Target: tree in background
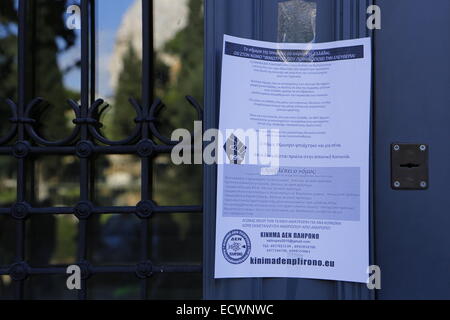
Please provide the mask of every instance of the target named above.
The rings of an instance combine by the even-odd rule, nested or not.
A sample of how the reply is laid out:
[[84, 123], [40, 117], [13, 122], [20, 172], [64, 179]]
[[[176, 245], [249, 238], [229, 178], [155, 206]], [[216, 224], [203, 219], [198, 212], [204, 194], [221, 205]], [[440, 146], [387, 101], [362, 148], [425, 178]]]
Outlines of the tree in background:
[[[177, 62], [173, 65], [166, 65], [157, 53], [155, 59], [155, 95], [163, 100], [167, 107], [160, 112], [158, 127], [162, 133], [169, 137], [175, 128], [184, 128], [193, 129], [193, 121], [197, 119], [197, 114], [185, 99], [185, 95], [191, 95], [202, 105], [203, 97], [203, 0], [189, 0], [188, 24], [166, 43], [162, 53], [171, 55]], [[157, 261], [178, 263], [197, 263], [201, 261], [202, 243], [202, 215], [180, 214], [171, 215], [156, 215], [152, 219], [152, 241], [157, 244], [152, 248], [153, 260]], [[159, 155], [154, 162], [154, 200], [161, 205], [185, 205], [200, 204], [202, 200], [202, 167], [193, 165], [181, 166], [173, 165], [169, 156]], [[121, 138], [128, 136], [136, 125], [132, 122], [134, 113], [128, 101], [130, 97], [141, 97], [141, 61], [130, 44], [127, 52], [123, 57], [123, 67], [116, 90], [112, 109], [113, 121], [108, 129], [112, 137]], [[194, 275], [181, 278], [169, 277], [155, 284], [156, 297], [174, 296], [178, 293], [182, 298], [189, 294], [198, 299], [201, 295], [201, 279]], [[191, 288], [191, 292], [179, 293], [180, 288]], [[139, 164], [136, 159], [134, 164], [130, 162], [129, 167]], [[192, 294], [194, 287], [197, 291]], [[135, 176], [133, 180], [140, 178]]]
[[204, 33], [203, 16], [203, 0], [190, 0], [188, 22], [184, 29], [180, 30], [173, 39], [168, 42], [165, 47], [165, 52], [178, 57], [181, 63], [181, 67], [175, 79], [168, 83], [164, 97], [164, 100], [168, 106], [173, 106], [168, 115], [173, 126], [178, 128], [183, 127], [188, 128], [192, 127], [192, 121], [196, 116], [193, 108], [183, 108], [186, 102], [185, 95], [192, 95], [201, 105], [203, 101], [203, 42]]
[[[10, 128], [10, 124], [8, 118], [11, 116], [11, 112], [5, 103], [4, 99], [7, 98], [17, 99], [17, 64], [15, 63], [17, 55], [17, 38], [16, 31], [17, 17], [13, 0], [5, 0], [0, 7], [0, 114], [5, 116], [0, 117], [0, 136], [4, 135]], [[11, 181], [15, 178], [13, 172], [14, 161], [6, 157], [0, 157], [0, 174], [3, 178], [0, 182], [0, 204], [11, 202], [15, 197], [15, 190], [12, 188], [8, 188], [4, 185], [7, 181]]]
[[76, 35], [74, 31], [67, 28], [65, 18], [66, 7], [74, 1], [60, 0], [53, 1], [45, 0], [35, 0], [36, 20], [35, 32], [34, 33], [35, 41], [34, 48], [38, 49], [33, 51], [35, 60], [33, 64], [35, 69], [34, 74], [35, 96], [42, 97], [51, 104], [44, 113], [40, 113], [42, 120], [39, 122], [44, 125], [41, 129], [42, 134], [51, 139], [59, 139], [67, 136], [72, 128], [68, 120], [73, 117], [65, 100], [72, 98], [78, 99], [80, 95], [65, 88], [63, 81], [64, 74], [64, 70], [61, 70], [58, 64], [58, 56], [75, 45]]
[[[161, 116], [164, 120], [161, 127], [169, 129], [164, 131], [169, 137], [173, 128], [186, 128], [193, 131], [193, 122], [198, 118], [194, 109], [188, 105], [185, 99], [185, 95], [191, 95], [203, 106], [203, 41], [204, 35], [203, 0], [190, 0], [188, 22], [186, 26], [176, 34], [174, 38], [167, 43], [164, 51], [177, 57], [181, 63], [178, 73], [168, 82], [162, 97], [167, 106]], [[181, 204], [202, 204], [202, 167], [198, 165], [174, 166], [169, 159], [170, 163], [166, 165], [160, 165], [156, 167], [157, 180], [166, 182], [159, 185], [156, 199], [165, 203], [171, 203], [176, 199]], [[190, 246], [185, 256], [181, 255], [179, 260], [201, 260], [202, 226], [201, 216], [179, 214], [173, 217], [178, 225], [183, 238], [191, 237]]]
[[[15, 62], [17, 57], [17, 36], [16, 32], [17, 26], [17, 14], [15, 9], [13, 0], [3, 0], [0, 9], [0, 101], [0, 110], [1, 114], [8, 114], [11, 112], [4, 103], [3, 99], [8, 98], [17, 99], [17, 66]], [[0, 117], [0, 134], [4, 134], [8, 128], [8, 119], [5, 117]]]
[[[64, 71], [59, 68], [57, 56], [75, 45], [76, 34], [65, 27], [65, 17], [66, 7], [74, 2], [70, 0], [34, 0], [32, 3], [35, 10], [35, 26], [29, 25], [29, 32], [33, 33], [33, 43], [31, 48], [27, 48], [27, 57], [32, 58], [32, 70], [27, 70], [28, 81], [33, 87], [32, 96], [26, 98], [42, 97], [53, 106], [47, 113], [35, 115], [41, 117], [45, 123], [45, 127], [38, 129], [49, 139], [59, 138], [68, 134], [70, 125], [66, 104], [66, 99], [71, 98], [78, 99], [79, 94], [66, 89], [63, 83]], [[17, 102], [17, 32], [18, 28], [17, 21], [18, 14], [15, 0], [1, 0], [0, 11], [0, 115], [0, 134], [4, 133], [9, 127], [10, 112], [3, 100], [9, 98]], [[27, 261], [35, 265], [44, 265], [50, 263], [55, 256], [55, 246], [65, 245], [70, 235], [66, 232], [62, 236], [66, 238], [61, 241], [55, 241], [55, 237], [67, 226], [65, 218], [56, 220], [54, 216], [43, 216], [38, 218], [33, 218], [28, 222], [27, 237]], [[51, 180], [57, 185], [69, 176], [76, 174], [75, 170], [63, 164], [64, 159], [60, 157], [47, 157], [42, 159], [38, 158], [36, 162], [40, 167], [42, 183], [47, 185]], [[15, 188], [5, 185], [15, 179], [16, 161], [10, 157], [0, 157], [0, 205], [5, 208], [16, 201]], [[14, 237], [14, 223], [9, 217], [0, 217], [0, 265], [5, 266], [13, 262], [13, 257], [15, 244]], [[41, 297], [45, 297], [51, 290], [54, 283], [50, 281], [46, 283], [40, 282], [32, 288], [41, 292]], [[58, 199], [57, 193], [51, 195], [52, 204], [46, 198], [32, 204], [38, 206], [53, 206]], [[0, 277], [0, 299], [3, 294], [2, 290], [9, 290], [2, 282]], [[63, 261], [71, 253], [65, 246], [64, 254], [59, 261]], [[64, 189], [60, 187], [57, 191], [58, 194]]]
[[[193, 123], [197, 118], [196, 112], [185, 100], [186, 95], [193, 96], [203, 106], [203, 39], [204, 35], [203, 14], [203, 0], [190, 0], [188, 21], [185, 27], [176, 34], [165, 46], [164, 51], [178, 58], [180, 63], [176, 72], [169, 75], [168, 81], [159, 94], [162, 99], [167, 106], [161, 114], [161, 131], [170, 137], [173, 129], [178, 128], [186, 128], [193, 131]], [[174, 166], [169, 158], [165, 162], [157, 159], [155, 166], [155, 198], [157, 202], [174, 205], [178, 204], [189, 205], [202, 203], [202, 165], [194, 165]], [[164, 217], [155, 216], [155, 223], [159, 232], [160, 244], [168, 243], [166, 248], [162, 248], [158, 253], [161, 260], [165, 261], [199, 263], [202, 259], [202, 216], [195, 214], [176, 214], [171, 216], [177, 231], [177, 238], [170, 238], [171, 232], [163, 232], [174, 228], [164, 227]], [[192, 276], [180, 278], [168, 277], [162, 287], [171, 288], [176, 295], [182, 282], [184, 287], [192, 288], [191, 296], [201, 298], [201, 277]], [[182, 298], [183, 293], [179, 293]]]
[[114, 106], [113, 110], [114, 114], [113, 120], [114, 119], [112, 130], [114, 139], [122, 139], [128, 137], [131, 133], [136, 124], [133, 122], [135, 111], [129, 102], [129, 98], [133, 98], [138, 99], [141, 95], [142, 66], [141, 61], [130, 42], [128, 48], [128, 49], [123, 57], [123, 67], [119, 76], [117, 88], [114, 99]]
[[[45, 124], [37, 129], [44, 136], [50, 139], [57, 139], [69, 135], [72, 125], [69, 120], [74, 117], [66, 103], [67, 99], [79, 99], [79, 93], [66, 89], [63, 83], [64, 70], [60, 70], [58, 63], [58, 56], [75, 45], [76, 35], [74, 31], [66, 28], [65, 23], [65, 14], [67, 6], [73, 3], [73, 0], [35, 0], [32, 7], [35, 11], [35, 26], [29, 25], [29, 32], [33, 32], [31, 48], [27, 48], [27, 55], [32, 61], [32, 68], [27, 70], [28, 82], [33, 88], [32, 96], [26, 97], [30, 100], [35, 97], [43, 97], [49, 104], [49, 108], [37, 110], [34, 116], [40, 118], [39, 124]], [[8, 98], [17, 102], [17, 32], [18, 28], [17, 23], [18, 12], [14, 0], [2, 0], [0, 10], [0, 114], [10, 114], [10, 110], [5, 103], [4, 99]], [[45, 162], [41, 169], [43, 177], [58, 179], [53, 172], [62, 166], [61, 159], [55, 157]], [[5, 159], [0, 159], [0, 174], [7, 175], [14, 171], [14, 163]], [[0, 120], [0, 135], [9, 129], [9, 117], [2, 116]]]
[[[169, 138], [174, 128], [193, 128], [193, 122], [197, 116], [195, 111], [185, 100], [185, 95], [191, 95], [202, 105], [203, 98], [203, 0], [189, 0], [188, 24], [181, 30], [165, 45], [164, 52], [177, 58], [179, 65], [177, 72], [170, 72], [170, 66], [165, 65], [157, 56], [155, 64], [156, 75], [156, 95], [160, 97], [167, 106], [161, 111], [159, 129]], [[133, 121], [134, 117], [129, 116], [134, 113], [128, 101], [130, 97], [136, 98], [141, 96], [141, 61], [130, 43], [129, 48], [123, 58], [123, 69], [119, 76], [119, 80], [114, 99], [113, 120], [108, 131], [112, 132], [112, 136], [125, 137], [131, 133], [135, 125]], [[162, 202], [171, 202], [175, 200], [185, 204], [197, 203], [201, 202], [201, 168], [193, 166], [182, 168], [173, 166], [167, 167], [159, 172], [163, 176], [158, 178], [157, 186], [160, 190], [157, 195]], [[161, 184], [161, 178], [169, 182]], [[176, 183], [172, 182], [176, 176]]]
[[[34, 54], [35, 96], [40, 96], [49, 101], [52, 106], [43, 118], [46, 126], [39, 129], [49, 140], [66, 136], [73, 125], [69, 121], [73, 116], [68, 110], [65, 100], [69, 98], [78, 99], [79, 95], [68, 90], [63, 84], [64, 70], [60, 70], [58, 63], [58, 55], [74, 45], [77, 35], [64, 27], [64, 9], [73, 1], [57, 0], [35, 0], [36, 8], [36, 24], [35, 47]], [[189, 20], [185, 28], [179, 31], [174, 38], [167, 43], [164, 51], [178, 58], [179, 66], [176, 72], [170, 72], [170, 67], [156, 57], [156, 93], [168, 106], [161, 114], [160, 130], [170, 137], [173, 128], [191, 128], [196, 115], [195, 111], [186, 103], [184, 95], [193, 95], [201, 104], [203, 100], [203, 0], [189, 0]], [[200, 262], [202, 241], [201, 242], [202, 217], [198, 215], [175, 214], [169, 216], [157, 215], [152, 219], [154, 240], [156, 244], [152, 250], [155, 262]], [[201, 166], [177, 167], [171, 164], [170, 160], [162, 156], [155, 160], [155, 200], [161, 204], [201, 204]], [[124, 56], [124, 67], [120, 77], [113, 103], [112, 120], [108, 129], [113, 139], [122, 138], [130, 134], [134, 126], [134, 111], [127, 100], [131, 97], [137, 98], [141, 96], [141, 62], [136, 53], [131, 47]], [[17, 84], [17, 14], [13, 0], [0, 0], [0, 98], [13, 98], [17, 100], [16, 92]], [[49, 250], [58, 255], [58, 262], [67, 262], [73, 252], [69, 252], [68, 247], [73, 245], [73, 226], [62, 220], [55, 221], [52, 215], [48, 220], [44, 217], [31, 221], [32, 229], [46, 234], [48, 240], [43, 241], [34, 234], [27, 238], [37, 240], [28, 246], [36, 253], [32, 255], [31, 263], [44, 265], [49, 262]], [[52, 181], [56, 188], [51, 197], [52, 203], [46, 203], [45, 206], [52, 206], [59, 193], [64, 189], [61, 182], [70, 179], [77, 180], [78, 164], [62, 164], [63, 157], [46, 158], [41, 169], [44, 182]], [[201, 287], [201, 275], [186, 276], [178, 278], [171, 276], [161, 285], [155, 285], [159, 294], [175, 297], [179, 288], [197, 288], [196, 298], [200, 297]], [[0, 219], [0, 266], [12, 263], [13, 249], [13, 227]], [[15, 162], [11, 161], [11, 169], [0, 162], [0, 177], [15, 171]], [[112, 218], [107, 226], [101, 226], [106, 234], [115, 230]], [[116, 231], [129, 239], [123, 224], [119, 224]], [[7, 123], [6, 117], [0, 117], [0, 128], [0, 132]], [[0, 103], [0, 113], [5, 114], [6, 110], [4, 104]], [[76, 202], [77, 194], [67, 200], [63, 201]], [[5, 193], [0, 179], [0, 195]], [[178, 293], [180, 298], [187, 294]], [[112, 193], [108, 193], [110, 198], [114, 198]], [[0, 298], [2, 286], [0, 279]], [[12, 245], [6, 249], [5, 245]], [[43, 283], [42, 288], [47, 288]]]

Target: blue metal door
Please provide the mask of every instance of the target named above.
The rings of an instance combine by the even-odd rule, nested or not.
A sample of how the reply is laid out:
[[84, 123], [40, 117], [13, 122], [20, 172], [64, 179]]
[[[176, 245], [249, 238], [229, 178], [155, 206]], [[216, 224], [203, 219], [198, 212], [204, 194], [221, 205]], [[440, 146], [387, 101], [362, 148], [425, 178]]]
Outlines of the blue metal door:
[[[382, 269], [382, 290], [378, 290], [378, 299], [450, 299], [450, 231], [450, 201], [449, 192], [450, 170], [448, 166], [450, 159], [450, 62], [449, 58], [450, 50], [450, 0], [419, 1], [403, 0], [398, 1], [382, 0], [376, 2], [382, 8], [382, 29], [375, 32], [375, 125], [375, 207], [375, 250], [376, 262]], [[420, 191], [408, 191], [392, 190], [390, 182], [390, 143], [416, 143], [429, 145], [429, 189]]]
[[[205, 130], [218, 127], [220, 88], [220, 74], [223, 34], [266, 41], [303, 42], [321, 42], [366, 37], [370, 34], [366, 27], [366, 10], [371, 1], [363, 0], [344, 0], [340, 1], [318, 0], [295, 0], [291, 1], [269, 0], [207, 0], [205, 6], [206, 23], [205, 95]], [[303, 279], [238, 279], [214, 280], [214, 266], [216, 173], [215, 166], [206, 166], [204, 174], [204, 295], [205, 299], [370, 299], [375, 296], [364, 285], [352, 283]]]
[[[216, 172], [215, 166], [206, 166], [204, 175], [204, 294], [206, 299], [369, 299], [416, 298], [450, 298], [450, 233], [446, 231], [450, 225], [448, 187], [445, 182], [450, 181], [450, 171], [447, 166], [450, 159], [449, 141], [450, 135], [450, 63], [448, 57], [450, 50], [450, 39], [446, 34], [450, 28], [450, 2], [446, 0], [423, 1], [419, 0], [334, 0], [244, 0], [207, 0], [205, 6], [206, 21], [205, 100], [205, 129], [217, 128], [218, 122], [220, 90], [220, 74], [223, 34], [268, 41], [305, 42], [323, 42], [371, 36], [373, 40], [374, 65], [371, 176], [370, 243], [371, 263], [381, 266], [382, 289], [376, 292], [367, 289], [366, 285], [333, 281], [298, 279], [241, 279], [215, 280], [213, 274], [214, 267]], [[394, 190], [391, 184], [391, 143], [416, 143], [429, 145], [429, 187], [425, 190], [412, 191]], [[382, 28], [373, 32], [366, 28], [367, 8], [374, 3], [381, 8]]]

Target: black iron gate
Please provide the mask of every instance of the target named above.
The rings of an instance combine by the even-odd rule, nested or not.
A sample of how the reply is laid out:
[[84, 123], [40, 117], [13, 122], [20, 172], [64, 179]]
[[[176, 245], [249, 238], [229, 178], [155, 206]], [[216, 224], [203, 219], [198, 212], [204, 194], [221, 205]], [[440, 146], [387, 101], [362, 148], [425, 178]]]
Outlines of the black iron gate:
[[[68, 101], [74, 113], [73, 123], [74, 127], [70, 136], [59, 141], [50, 141], [40, 135], [36, 128], [39, 124], [36, 110], [46, 103], [44, 98], [34, 98], [28, 79], [33, 69], [33, 63], [29, 49], [32, 48], [30, 15], [34, 1], [18, 0], [18, 101], [6, 100], [13, 116], [10, 120], [11, 128], [7, 134], [0, 138], [0, 155], [15, 158], [17, 163], [17, 202], [8, 208], [0, 208], [0, 216], [8, 216], [15, 220], [15, 263], [8, 266], [0, 266], [0, 275], [9, 275], [15, 284], [15, 298], [24, 299], [25, 283], [28, 277], [34, 275], [66, 275], [67, 265], [32, 266], [27, 262], [26, 249], [26, 229], [27, 219], [32, 216], [53, 215], [74, 215], [79, 221], [77, 244], [77, 264], [82, 270], [82, 287], [78, 295], [78, 299], [88, 299], [89, 278], [97, 274], [134, 274], [141, 282], [140, 298], [144, 299], [148, 298], [149, 277], [156, 273], [200, 273], [203, 268], [199, 265], [155, 265], [150, 259], [150, 244], [151, 239], [148, 221], [156, 214], [202, 212], [202, 206], [158, 206], [152, 199], [152, 159], [157, 155], [171, 152], [174, 142], [162, 135], [156, 124], [156, 118], [159, 110], [163, 105], [160, 100], [153, 101], [153, 56], [152, 1], [142, 0], [143, 51], [142, 56], [142, 96], [140, 100], [130, 98], [130, 102], [136, 112], [136, 126], [131, 136], [120, 141], [112, 141], [101, 134], [100, 115], [104, 109], [102, 100], [95, 100], [95, 8], [93, 0], [81, 0], [81, 100], [80, 104], [72, 100]], [[140, 251], [140, 258], [135, 265], [95, 265], [89, 261], [87, 233], [87, 223], [94, 215], [115, 214], [136, 215], [140, 220], [140, 248], [129, 248]], [[134, 206], [103, 207], [94, 205], [93, 199], [93, 169], [96, 160], [95, 155], [136, 154], [141, 160], [141, 201]], [[79, 159], [80, 167], [79, 183], [80, 197], [79, 202], [73, 207], [37, 207], [30, 191], [33, 187], [33, 158], [39, 155], [73, 155]], [[196, 110], [200, 119], [202, 115], [201, 109], [193, 98], [187, 97], [188, 101]]]

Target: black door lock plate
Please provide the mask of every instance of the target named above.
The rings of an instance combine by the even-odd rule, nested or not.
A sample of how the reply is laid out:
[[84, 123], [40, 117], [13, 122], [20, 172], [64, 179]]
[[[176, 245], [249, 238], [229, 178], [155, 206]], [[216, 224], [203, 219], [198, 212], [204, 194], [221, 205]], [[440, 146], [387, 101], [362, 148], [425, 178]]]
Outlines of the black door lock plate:
[[429, 146], [425, 144], [407, 144], [395, 143], [391, 145], [391, 185], [394, 190], [426, 190], [429, 186], [429, 171], [428, 164]]

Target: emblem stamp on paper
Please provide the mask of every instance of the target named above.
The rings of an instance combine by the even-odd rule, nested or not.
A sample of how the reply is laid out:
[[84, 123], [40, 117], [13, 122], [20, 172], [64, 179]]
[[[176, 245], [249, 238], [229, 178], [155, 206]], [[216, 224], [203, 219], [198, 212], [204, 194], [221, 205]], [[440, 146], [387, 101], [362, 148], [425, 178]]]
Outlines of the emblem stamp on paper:
[[222, 246], [222, 250], [224, 257], [229, 263], [234, 264], [241, 264], [249, 257], [251, 249], [251, 242], [249, 237], [244, 231], [240, 230], [232, 230], [226, 234], [223, 240]]
[[228, 139], [225, 143], [224, 148], [229, 159], [232, 163], [236, 164], [240, 164], [244, 161], [247, 148], [233, 133]]

